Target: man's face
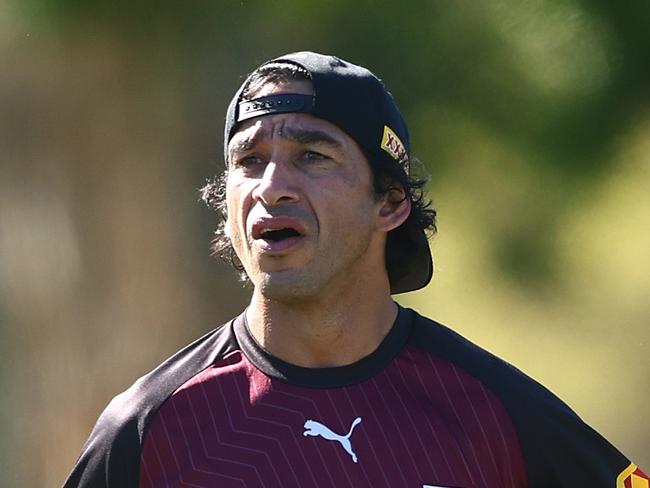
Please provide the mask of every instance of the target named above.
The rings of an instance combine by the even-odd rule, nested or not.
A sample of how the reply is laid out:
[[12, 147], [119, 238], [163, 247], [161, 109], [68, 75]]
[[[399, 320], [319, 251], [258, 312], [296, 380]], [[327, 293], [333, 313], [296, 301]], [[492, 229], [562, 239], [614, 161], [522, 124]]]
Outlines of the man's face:
[[[343, 131], [329, 122], [304, 113], [287, 113], [262, 116], [242, 123], [228, 145], [229, 165], [226, 188], [227, 218], [226, 229], [236, 252], [257, 291], [267, 298], [284, 301], [298, 300], [318, 296], [328, 287], [345, 287], [375, 267], [384, 265], [383, 256], [384, 235], [375, 228], [381, 202], [374, 195], [371, 170], [358, 145]], [[310, 83], [301, 82], [280, 86], [267, 86], [259, 96], [281, 93], [312, 93]]]

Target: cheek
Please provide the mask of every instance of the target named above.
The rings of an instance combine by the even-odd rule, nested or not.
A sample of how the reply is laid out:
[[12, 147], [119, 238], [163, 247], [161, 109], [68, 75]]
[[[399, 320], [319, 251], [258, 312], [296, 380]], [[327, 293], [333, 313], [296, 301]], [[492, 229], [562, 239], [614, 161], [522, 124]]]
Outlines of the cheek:
[[229, 176], [226, 185], [226, 204], [228, 219], [235, 217], [241, 213], [243, 203], [246, 199], [246, 193], [247, 189], [245, 183], [239, 179]]
[[347, 192], [345, 188], [340, 188], [339, 191], [327, 198], [328, 204], [324, 205], [325, 210], [320, 214], [328, 221], [328, 226], [334, 234], [345, 234], [356, 231], [365, 232], [374, 227], [375, 222], [378, 211], [378, 205], [368, 189], [364, 187], [356, 187]]
[[234, 207], [229, 206], [227, 217], [224, 227], [224, 232], [238, 256], [242, 257], [245, 249], [245, 240], [246, 240], [244, 227], [242, 224], [242, 218], [236, 211], [232, 211]]
[[231, 208], [228, 212], [227, 220], [226, 220], [224, 229], [226, 234], [231, 241], [236, 244], [244, 239], [242, 233], [244, 232], [243, 225], [243, 220], [240, 215]]
[[231, 225], [232, 219], [231, 219], [228, 217], [225, 222], [224, 225], [224, 230], [226, 237], [227, 237], [232, 240], [232, 236]]
[[252, 192], [254, 188], [254, 182], [231, 179], [227, 182], [226, 189], [226, 219], [225, 230], [233, 243], [244, 241], [246, 240], [246, 221], [252, 205]]

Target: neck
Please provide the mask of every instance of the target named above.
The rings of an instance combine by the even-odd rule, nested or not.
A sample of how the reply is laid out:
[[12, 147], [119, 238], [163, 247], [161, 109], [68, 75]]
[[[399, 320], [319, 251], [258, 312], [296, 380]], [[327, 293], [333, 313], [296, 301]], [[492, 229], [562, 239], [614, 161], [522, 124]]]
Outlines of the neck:
[[354, 286], [328, 297], [322, 295], [314, 299], [286, 302], [268, 299], [256, 290], [246, 313], [248, 325], [252, 335], [265, 350], [284, 361], [303, 367], [330, 367], [347, 365], [356, 362], [374, 351], [392, 327], [397, 315], [397, 306], [392, 300], [386, 283], [369, 283], [367, 287]]

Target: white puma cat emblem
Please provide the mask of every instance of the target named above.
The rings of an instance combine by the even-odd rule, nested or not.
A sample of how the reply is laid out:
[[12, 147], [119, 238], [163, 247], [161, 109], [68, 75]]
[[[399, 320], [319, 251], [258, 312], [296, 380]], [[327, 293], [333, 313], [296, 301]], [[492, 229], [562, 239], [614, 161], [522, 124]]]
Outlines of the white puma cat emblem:
[[357, 456], [352, 449], [350, 438], [355, 427], [362, 421], [361, 417], [357, 417], [352, 423], [348, 433], [344, 436], [337, 434], [320, 422], [310, 419], [305, 422], [304, 427], [306, 429], [303, 434], [305, 436], [320, 436], [328, 440], [333, 440], [339, 442], [346, 451], [351, 456], [354, 463], [357, 463]]

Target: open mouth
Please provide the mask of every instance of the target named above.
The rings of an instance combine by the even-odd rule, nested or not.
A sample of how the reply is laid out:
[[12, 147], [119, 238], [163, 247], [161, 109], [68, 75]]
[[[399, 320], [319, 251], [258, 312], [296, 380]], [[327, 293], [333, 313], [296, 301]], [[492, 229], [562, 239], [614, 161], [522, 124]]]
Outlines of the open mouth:
[[299, 237], [300, 233], [292, 228], [283, 228], [281, 229], [273, 229], [263, 230], [260, 234], [260, 238], [268, 241], [277, 242], [293, 237]]
[[252, 237], [258, 247], [267, 252], [284, 252], [301, 242], [302, 238], [306, 236], [306, 231], [301, 222], [296, 219], [289, 217], [280, 216], [280, 217], [259, 218], [252, 226]]

